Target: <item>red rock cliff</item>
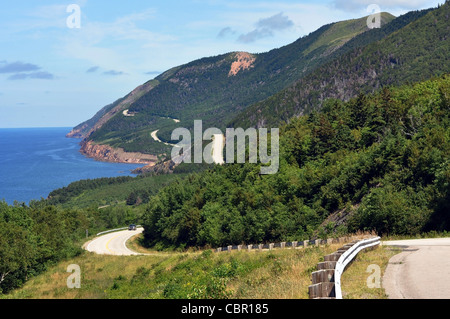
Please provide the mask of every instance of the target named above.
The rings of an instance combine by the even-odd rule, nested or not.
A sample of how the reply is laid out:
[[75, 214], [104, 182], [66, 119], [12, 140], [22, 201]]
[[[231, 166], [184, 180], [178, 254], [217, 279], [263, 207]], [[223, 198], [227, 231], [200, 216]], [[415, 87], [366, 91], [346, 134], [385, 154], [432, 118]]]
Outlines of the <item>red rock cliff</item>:
[[90, 141], [86, 142], [83, 142], [80, 152], [84, 155], [99, 161], [102, 161], [118, 163], [128, 163], [139, 164], [154, 165], [158, 160], [156, 156], [134, 152], [126, 152], [120, 148], [116, 149], [106, 145], [95, 144]]

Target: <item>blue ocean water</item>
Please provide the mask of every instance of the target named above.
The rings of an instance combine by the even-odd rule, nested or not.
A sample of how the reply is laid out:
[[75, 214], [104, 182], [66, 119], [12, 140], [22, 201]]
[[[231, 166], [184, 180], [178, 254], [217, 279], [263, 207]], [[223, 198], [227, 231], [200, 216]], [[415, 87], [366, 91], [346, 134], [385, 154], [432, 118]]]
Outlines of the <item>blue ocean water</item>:
[[91, 179], [103, 177], [134, 176], [130, 171], [143, 165], [133, 164], [123, 164], [100, 162], [83, 156], [79, 151], [79, 139], [71, 139], [64, 137], [72, 128], [39, 128], [21, 129], [0, 129], [0, 201], [4, 200], [11, 205], [15, 200], [29, 204], [30, 200], [46, 198], [51, 191], [66, 186], [72, 182], [84, 179]]

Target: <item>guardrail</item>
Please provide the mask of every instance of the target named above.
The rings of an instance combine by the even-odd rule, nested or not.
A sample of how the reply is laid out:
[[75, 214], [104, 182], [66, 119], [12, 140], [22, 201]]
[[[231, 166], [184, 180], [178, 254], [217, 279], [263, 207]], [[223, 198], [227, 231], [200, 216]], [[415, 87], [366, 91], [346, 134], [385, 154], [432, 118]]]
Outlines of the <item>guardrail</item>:
[[[109, 230], [101, 232], [96, 234], [96, 236], [98, 236], [112, 232], [114, 232], [128, 229], [130, 227], [128, 226], [126, 227], [124, 227], [116, 229]], [[143, 227], [140, 225], [136, 225], [136, 229], [137, 228]]]
[[309, 286], [309, 291], [310, 299], [322, 299], [326, 298], [331, 299], [342, 299], [341, 282], [341, 276], [350, 262], [351, 262], [360, 251], [376, 246], [380, 244], [380, 237], [374, 237], [361, 240], [356, 240], [343, 246], [336, 252], [324, 257], [324, 262], [320, 262], [317, 267], [317, 271], [312, 273], [312, 285]]
[[278, 248], [284, 249], [285, 248], [294, 248], [294, 249], [310, 247], [322, 245], [326, 245], [340, 243], [348, 243], [355, 238], [360, 238], [361, 235], [351, 235], [337, 238], [319, 239], [311, 240], [297, 241], [276, 243], [256, 244], [252, 244], [244, 245], [246, 244], [238, 245], [231, 245], [224, 247], [215, 248], [214, 251], [219, 252], [230, 252], [233, 250], [242, 250], [255, 251], [270, 250]]
[[[337, 243], [348, 243], [338, 249], [335, 253], [325, 256], [323, 262], [318, 263], [317, 268], [318, 270], [312, 273], [312, 285], [309, 286], [309, 293], [310, 299], [342, 299], [341, 282], [341, 276], [348, 265], [360, 251], [379, 245], [381, 242], [379, 237], [374, 237], [366, 239], [349, 241], [355, 237], [342, 237], [340, 238], [330, 238], [325, 240], [319, 239], [313, 240], [286, 242], [265, 244], [235, 245], [230, 245], [226, 247], [215, 248], [215, 252], [230, 252], [233, 250], [259, 251], [266, 250], [271, 250], [276, 248], [285, 249], [289, 248], [294, 249], [304, 248]], [[98, 233], [97, 236], [112, 232], [128, 229], [128, 226], [123, 228], [113, 229]], [[143, 227], [140, 225], [136, 225], [137, 228]]]
[[320, 239], [314, 240], [301, 241], [285, 242], [278, 243], [260, 244], [238, 245], [232, 245], [225, 247], [220, 247], [215, 249], [216, 252], [231, 252], [232, 250], [236, 250], [240, 251], [241, 250], [254, 251], [271, 250], [277, 248], [283, 249], [286, 248], [304, 248], [314, 246], [330, 244], [336, 241], [339, 241], [339, 239], [333, 239], [332, 238], [325, 240]]

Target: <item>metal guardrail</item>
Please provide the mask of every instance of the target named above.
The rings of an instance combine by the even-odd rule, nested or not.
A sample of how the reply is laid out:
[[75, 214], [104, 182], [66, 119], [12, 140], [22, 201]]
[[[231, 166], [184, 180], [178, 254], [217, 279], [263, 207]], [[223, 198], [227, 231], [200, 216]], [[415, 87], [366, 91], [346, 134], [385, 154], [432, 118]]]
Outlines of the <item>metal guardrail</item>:
[[[128, 226], [126, 227], [124, 227], [116, 229], [109, 230], [101, 232], [96, 234], [96, 236], [98, 236], [109, 233], [123, 230], [126, 230], [130, 227]], [[137, 228], [143, 227], [140, 225], [136, 225], [136, 229]]]
[[[318, 271], [312, 273], [312, 277], [313, 285], [309, 286], [309, 290], [310, 298], [329, 298], [342, 299], [341, 282], [341, 277], [346, 268], [359, 252], [363, 250], [380, 244], [381, 237], [372, 237], [372, 238], [354, 241], [345, 245], [336, 252], [324, 257], [324, 262], [318, 263]], [[340, 242], [344, 242], [348, 240], [348, 236], [343, 238], [323, 240], [312, 240], [276, 243], [270, 244], [248, 245], [231, 245], [226, 247], [216, 248], [216, 252], [220, 252], [236, 250], [261, 250], [266, 249], [271, 250], [275, 248], [304, 248], [313, 246], [324, 245]], [[129, 229], [127, 227], [104, 231], [96, 234], [98, 236], [108, 233]], [[136, 225], [137, 228], [143, 227], [140, 225]]]
[[335, 252], [324, 257], [324, 261], [317, 264], [317, 271], [312, 273], [312, 285], [309, 286], [309, 295], [311, 299], [319, 299], [323, 298], [334, 299], [342, 299], [341, 282], [341, 276], [350, 262], [351, 262], [360, 251], [381, 244], [380, 237], [372, 237], [367, 239], [355, 240], [346, 244]]
[[341, 282], [341, 276], [345, 270], [347, 266], [355, 257], [359, 252], [363, 250], [380, 244], [380, 237], [375, 237], [373, 238], [366, 239], [359, 241], [350, 248], [343, 253], [339, 258], [336, 264], [334, 277], [335, 287], [335, 299], [342, 299]]
[[242, 250], [253, 251], [270, 250], [278, 248], [282, 249], [287, 248], [302, 248], [323, 245], [331, 244], [337, 242], [341, 242], [346, 239], [334, 239], [330, 238], [325, 240], [319, 239], [314, 240], [296, 241], [291, 242], [271, 243], [262, 244], [236, 245], [231, 245], [224, 247], [215, 248], [214, 251], [219, 252], [230, 252], [233, 250], [238, 250], [238, 251]]

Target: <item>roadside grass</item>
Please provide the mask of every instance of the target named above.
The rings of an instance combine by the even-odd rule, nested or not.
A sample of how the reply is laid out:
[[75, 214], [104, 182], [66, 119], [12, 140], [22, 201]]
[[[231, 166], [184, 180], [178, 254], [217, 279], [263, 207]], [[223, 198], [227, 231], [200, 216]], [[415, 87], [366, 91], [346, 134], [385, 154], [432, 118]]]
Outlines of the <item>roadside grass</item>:
[[[309, 299], [308, 288], [311, 283], [311, 273], [317, 270], [317, 263], [323, 261], [325, 255], [335, 252], [343, 244], [335, 244], [296, 249], [280, 249], [257, 251], [237, 251], [216, 253], [211, 250], [191, 250], [184, 252], [160, 252], [142, 247], [139, 243], [142, 235], [137, 235], [127, 242], [128, 248], [146, 255], [132, 256], [104, 256], [84, 251], [78, 256], [60, 263], [39, 276], [32, 278], [21, 288], [0, 297], [6, 299], [227, 299]], [[379, 265], [382, 276], [390, 258], [400, 251], [392, 247], [380, 246], [372, 250], [360, 252], [342, 275], [342, 290], [344, 299], [383, 299], [387, 298], [383, 288], [369, 288], [366, 281], [373, 273], [367, 272], [369, 265]], [[71, 289], [67, 287], [67, 280], [71, 274], [67, 272], [67, 267], [72, 264], [79, 265], [81, 270], [81, 289]]]
[[393, 247], [380, 245], [373, 249], [363, 251], [358, 254], [344, 272], [341, 278], [341, 284], [342, 294], [344, 299], [387, 299], [387, 295], [382, 287], [382, 278], [391, 257], [401, 252], [401, 249]]
[[[336, 244], [319, 247], [264, 251], [239, 251], [216, 253], [210, 250], [176, 253], [162, 253], [145, 251], [151, 255], [127, 256], [103, 256], [84, 251], [77, 257], [60, 263], [39, 276], [32, 278], [21, 288], [1, 297], [8, 299], [177, 299], [221, 299], [225, 298], [242, 299], [308, 299], [308, 287], [311, 283], [311, 273], [316, 270], [317, 263], [323, 260], [323, 256], [335, 251], [340, 246]], [[71, 274], [67, 272], [67, 267], [72, 264], [79, 265], [81, 270], [81, 289], [68, 289], [67, 280]]]
[[446, 238], [450, 237], [450, 231], [428, 231], [430, 232], [419, 233], [421, 234], [409, 235], [397, 235], [383, 236], [383, 240], [387, 241], [388, 240], [402, 240], [417, 239], [438, 238]]

